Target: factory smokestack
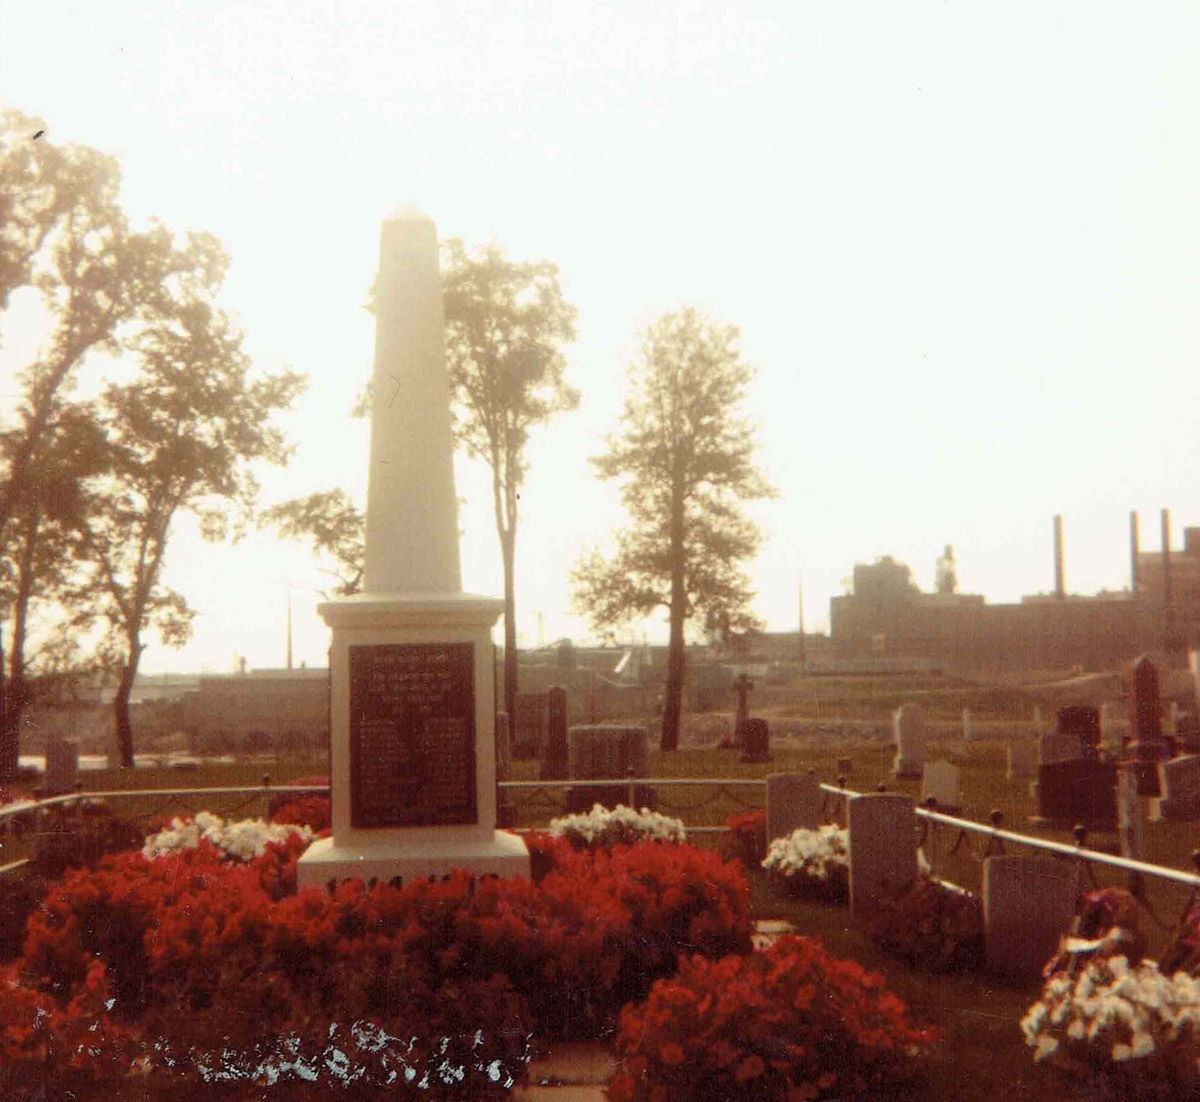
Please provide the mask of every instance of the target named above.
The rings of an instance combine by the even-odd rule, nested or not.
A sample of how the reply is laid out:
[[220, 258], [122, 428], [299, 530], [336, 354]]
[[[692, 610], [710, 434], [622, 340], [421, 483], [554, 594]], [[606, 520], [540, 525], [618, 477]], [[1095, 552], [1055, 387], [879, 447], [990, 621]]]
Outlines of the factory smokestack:
[[1165, 608], [1170, 609], [1172, 604], [1172, 588], [1170, 550], [1170, 510], [1164, 507], [1161, 511], [1161, 539], [1163, 563], [1163, 603]]
[[1132, 510], [1130, 514], [1130, 545], [1131, 567], [1131, 593], [1136, 595], [1138, 588], [1138, 559], [1140, 551], [1139, 536], [1139, 523], [1137, 510]]
[[1062, 600], [1065, 596], [1063, 550], [1062, 515], [1055, 515], [1053, 519], [1055, 567], [1055, 598]]

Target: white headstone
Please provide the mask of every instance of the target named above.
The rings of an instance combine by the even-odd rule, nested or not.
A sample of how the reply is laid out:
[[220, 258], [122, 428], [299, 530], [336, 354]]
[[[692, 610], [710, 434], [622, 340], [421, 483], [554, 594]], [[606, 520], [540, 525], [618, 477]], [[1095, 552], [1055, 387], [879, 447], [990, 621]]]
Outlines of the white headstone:
[[1035, 734], [1041, 735], [1042, 731], [1043, 721], [1040, 707], [1035, 707], [1033, 713], [1033, 718], [1032, 722]]
[[376, 333], [362, 593], [317, 606], [332, 631], [330, 674], [332, 837], [316, 841], [300, 859], [297, 879], [305, 887], [351, 877], [406, 882], [463, 868], [477, 875], [530, 876], [528, 849], [520, 836], [496, 829], [494, 661], [491, 631], [504, 606], [501, 600], [462, 594], [443, 309], [436, 226], [417, 210], [405, 209], [383, 222], [376, 288]]
[[813, 778], [800, 774], [780, 774], [768, 775], [766, 786], [767, 841], [789, 836], [797, 829], [817, 829], [821, 824], [822, 792], [819, 783]]
[[903, 890], [917, 875], [915, 816], [912, 798], [900, 794], [872, 793], [849, 798], [847, 811], [851, 910], [856, 915], [866, 915], [879, 910], [885, 899]]
[[931, 796], [936, 802], [935, 810], [950, 812], [957, 811], [960, 807], [960, 769], [948, 761], [940, 760], [925, 765], [922, 779], [921, 802], [923, 806]]
[[964, 742], [969, 743], [972, 741], [973, 737], [971, 712], [969, 708], [962, 708], [962, 738]]
[[928, 730], [923, 711], [918, 705], [907, 704], [901, 706], [894, 714], [893, 726], [896, 754], [893, 764], [893, 773], [899, 777], [921, 777], [925, 759], [925, 746]]
[[983, 877], [983, 899], [986, 965], [989, 972], [1013, 981], [1028, 983], [1037, 982], [1047, 960], [1057, 951], [1060, 939], [1068, 930], [1073, 920], [1080, 883], [1079, 868], [1075, 861], [1021, 856], [996, 856], [985, 859]]
[[1037, 748], [1031, 740], [1025, 739], [1015, 739], [1008, 743], [1007, 772], [1006, 777], [1009, 781], [1031, 779], [1035, 773]]
[[1108, 757], [1115, 759], [1122, 755], [1122, 739], [1116, 725], [1114, 709], [1111, 703], [1103, 703], [1100, 707], [1100, 719], [1101, 745]]

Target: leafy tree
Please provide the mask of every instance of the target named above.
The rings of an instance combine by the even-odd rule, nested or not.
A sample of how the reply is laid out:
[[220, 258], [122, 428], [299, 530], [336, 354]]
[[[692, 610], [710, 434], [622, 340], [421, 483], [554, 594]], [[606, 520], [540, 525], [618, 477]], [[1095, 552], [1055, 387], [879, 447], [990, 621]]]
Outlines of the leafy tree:
[[[21, 485], [10, 530], [0, 594], [10, 625], [7, 653], [8, 677], [0, 686], [0, 777], [12, 777], [17, 767], [20, 721], [38, 686], [59, 681], [68, 671], [83, 672], [89, 665], [80, 661], [80, 639], [94, 623], [95, 601], [80, 577], [80, 527], [88, 506], [87, 481], [103, 469], [107, 447], [93, 409], [83, 404], [63, 412], [55, 424], [55, 438], [49, 442], [36, 473]], [[0, 448], [9, 446], [10, 437], [0, 438]]]
[[258, 487], [247, 464], [257, 459], [282, 464], [290, 453], [281, 431], [270, 423], [274, 414], [289, 407], [304, 386], [303, 378], [291, 372], [253, 378], [240, 333], [210, 300], [222, 281], [223, 266], [207, 277], [188, 281], [177, 299], [129, 342], [141, 369], [130, 382], [108, 385], [100, 398], [110, 451], [107, 483], [83, 529], [95, 588], [104, 594], [103, 612], [121, 646], [122, 658], [114, 710], [120, 765], [126, 769], [134, 764], [128, 700], [143, 649], [143, 631], [155, 627], [165, 645], [181, 646], [190, 636], [193, 612], [182, 595], [163, 585], [161, 577], [173, 519], [184, 510], [199, 516], [205, 539], [224, 539], [232, 520], [239, 535], [252, 510]]
[[285, 539], [311, 539], [314, 551], [325, 564], [322, 568], [324, 572], [333, 576], [337, 583], [333, 593], [339, 596], [347, 596], [360, 591], [364, 569], [365, 517], [342, 489], [337, 488], [284, 502], [263, 511], [258, 522], [261, 527], [274, 527]]
[[491, 469], [494, 515], [503, 560], [505, 616], [504, 707], [511, 716], [518, 687], [515, 605], [515, 559], [520, 493], [527, 471], [525, 455], [530, 429], [559, 413], [577, 408], [580, 394], [566, 384], [563, 346], [574, 340], [576, 309], [562, 298], [557, 267], [548, 261], [513, 262], [498, 245], [489, 245], [470, 254], [459, 238], [446, 241], [443, 278], [448, 374], [452, 390], [452, 428], [456, 440], [472, 456], [486, 462]]
[[619, 432], [607, 437], [608, 453], [592, 460], [599, 478], [617, 480], [631, 524], [617, 533], [616, 554], [609, 558], [594, 550], [580, 559], [572, 573], [575, 609], [588, 615], [596, 629], [611, 635], [617, 627], [665, 607], [670, 631], [661, 749], [674, 750], [678, 745], [684, 665], [684, 628], [692, 618], [702, 617], [706, 625], [740, 629], [755, 625], [747, 607], [753, 593], [740, 564], [754, 556], [762, 540], [760, 529], [741, 512], [740, 503], [775, 494], [754, 464], [756, 444], [751, 426], [738, 412], [752, 374], [737, 349], [738, 329], [715, 322], [691, 307], [663, 315], [645, 331], [641, 353], [629, 371], [630, 394], [624, 403]]

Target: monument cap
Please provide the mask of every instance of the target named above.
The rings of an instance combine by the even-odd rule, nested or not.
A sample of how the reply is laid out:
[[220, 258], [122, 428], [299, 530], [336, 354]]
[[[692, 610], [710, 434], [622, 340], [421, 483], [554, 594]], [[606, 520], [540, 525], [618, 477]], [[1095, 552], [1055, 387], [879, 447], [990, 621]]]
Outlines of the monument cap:
[[423, 212], [417, 203], [410, 201], [405, 201], [388, 215], [386, 221], [402, 221], [415, 220], [432, 222], [430, 216]]

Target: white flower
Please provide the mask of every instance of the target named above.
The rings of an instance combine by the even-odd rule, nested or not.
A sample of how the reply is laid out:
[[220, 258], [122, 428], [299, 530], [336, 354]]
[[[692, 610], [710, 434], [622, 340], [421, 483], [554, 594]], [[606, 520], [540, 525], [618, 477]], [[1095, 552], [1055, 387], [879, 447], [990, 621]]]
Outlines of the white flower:
[[1115, 1043], [1112, 1048], [1112, 1060], [1115, 1062], [1121, 1062], [1130, 1059], [1133, 1055], [1133, 1051], [1130, 1046], [1120, 1043]]
[[315, 835], [308, 826], [268, 823], [260, 819], [227, 822], [211, 812], [202, 811], [192, 820], [173, 819], [169, 827], [146, 839], [142, 852], [148, 860], [198, 846], [202, 837], [229, 856], [243, 860], [263, 855], [269, 843], [284, 840], [296, 833], [305, 841], [310, 841]]
[[1057, 1039], [1051, 1036], [1042, 1036], [1038, 1041], [1034, 1056], [1035, 1061], [1039, 1061], [1051, 1055], [1057, 1050], [1059, 1043]]
[[636, 811], [621, 804], [611, 810], [596, 802], [590, 812], [558, 817], [552, 820], [548, 829], [551, 834], [558, 836], [576, 835], [589, 844], [607, 835], [619, 838], [630, 835], [664, 842], [681, 843], [686, 842], [686, 829], [682, 821], [653, 812], [646, 808]]
[[769, 871], [776, 871], [787, 877], [801, 875], [825, 881], [834, 867], [848, 867], [848, 831], [829, 823], [815, 830], [801, 828], [786, 837], [773, 840], [761, 867]]

